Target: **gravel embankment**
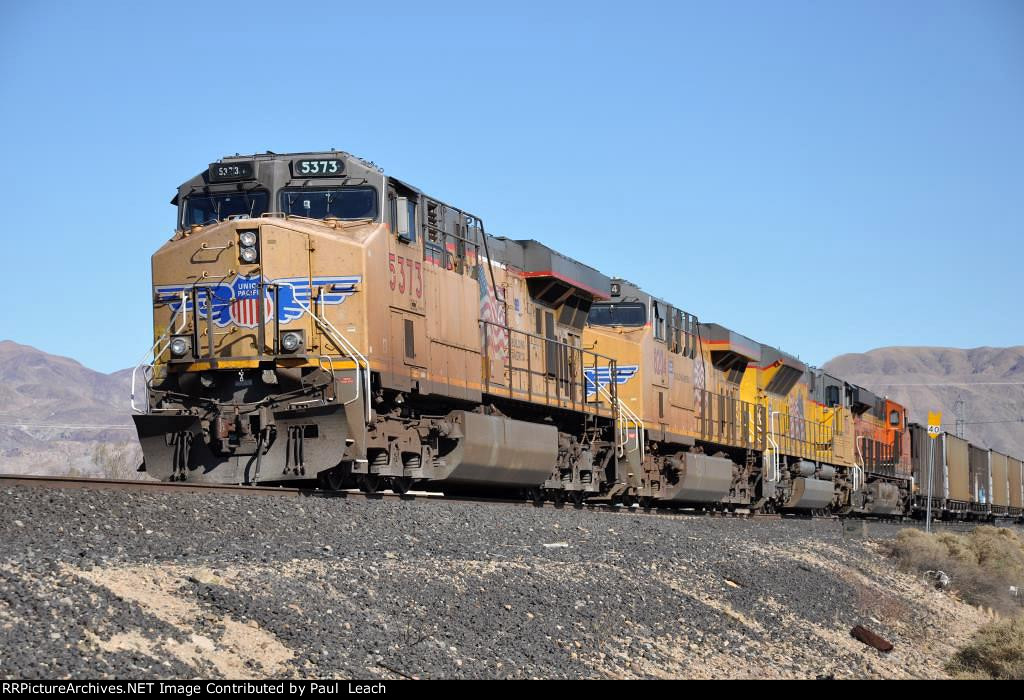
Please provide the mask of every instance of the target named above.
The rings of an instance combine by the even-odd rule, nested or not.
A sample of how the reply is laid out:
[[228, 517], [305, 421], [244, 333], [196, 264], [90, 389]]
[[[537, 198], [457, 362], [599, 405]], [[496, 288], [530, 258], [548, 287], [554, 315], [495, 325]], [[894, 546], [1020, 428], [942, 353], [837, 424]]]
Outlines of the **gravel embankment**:
[[[457, 502], [255, 497], [211, 494], [148, 494], [13, 487], [0, 490], [0, 677], [382, 677], [943, 677], [942, 664], [986, 618], [982, 613], [893, 570], [874, 540], [848, 539], [837, 521], [745, 520], [596, 512]], [[895, 651], [886, 655], [853, 641], [848, 632], [861, 623], [895, 642]], [[872, 524], [871, 537], [890, 537], [898, 528]]]

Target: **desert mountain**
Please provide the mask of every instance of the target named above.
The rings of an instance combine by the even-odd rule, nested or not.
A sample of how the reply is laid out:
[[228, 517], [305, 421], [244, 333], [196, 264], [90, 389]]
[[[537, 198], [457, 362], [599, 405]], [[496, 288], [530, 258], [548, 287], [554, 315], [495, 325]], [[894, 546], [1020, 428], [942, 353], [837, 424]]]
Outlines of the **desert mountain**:
[[6, 340], [0, 342], [0, 473], [106, 475], [122, 478], [133, 478], [132, 470], [141, 461], [130, 415], [129, 399], [131, 372], [126, 370], [105, 374], [91, 370], [72, 359], [49, 354], [28, 346]]
[[908, 406], [911, 421], [926, 423], [928, 411], [941, 410], [945, 430], [956, 433], [958, 401], [962, 400], [961, 414], [964, 420], [964, 437], [977, 444], [1024, 458], [1024, 345], [1005, 348], [984, 347], [969, 349], [922, 347], [886, 347], [859, 354], [846, 354], [835, 358], [824, 366], [827, 371]]

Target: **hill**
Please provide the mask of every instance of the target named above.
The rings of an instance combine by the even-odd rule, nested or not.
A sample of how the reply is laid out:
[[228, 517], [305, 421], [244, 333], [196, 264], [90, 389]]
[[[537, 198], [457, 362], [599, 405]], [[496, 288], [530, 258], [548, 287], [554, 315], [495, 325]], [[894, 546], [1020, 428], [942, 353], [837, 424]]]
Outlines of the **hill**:
[[49, 354], [32, 347], [5, 340], [0, 342], [0, 472], [11, 473], [97, 476], [102, 475], [131, 479], [141, 459], [130, 416], [129, 402], [131, 370], [105, 374], [88, 369], [73, 359]]
[[859, 354], [843, 354], [824, 365], [827, 371], [906, 405], [912, 421], [926, 423], [928, 410], [942, 410], [945, 430], [956, 433], [957, 403], [962, 400], [961, 414], [965, 422], [964, 435], [969, 441], [1017, 456], [1024, 456], [1024, 345], [1005, 348], [982, 347], [969, 349], [930, 347], [886, 347]]

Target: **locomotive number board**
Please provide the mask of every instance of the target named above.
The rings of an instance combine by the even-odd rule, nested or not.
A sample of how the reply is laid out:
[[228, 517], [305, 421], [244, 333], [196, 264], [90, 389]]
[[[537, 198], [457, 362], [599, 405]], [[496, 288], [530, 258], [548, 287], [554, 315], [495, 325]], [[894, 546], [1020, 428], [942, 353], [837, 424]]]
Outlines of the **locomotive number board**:
[[341, 159], [300, 159], [292, 162], [293, 176], [312, 177], [333, 177], [343, 175], [344, 163]]
[[253, 161], [244, 161], [242, 162], [220, 163], [211, 164], [209, 168], [209, 182], [222, 182], [254, 179], [255, 165]]

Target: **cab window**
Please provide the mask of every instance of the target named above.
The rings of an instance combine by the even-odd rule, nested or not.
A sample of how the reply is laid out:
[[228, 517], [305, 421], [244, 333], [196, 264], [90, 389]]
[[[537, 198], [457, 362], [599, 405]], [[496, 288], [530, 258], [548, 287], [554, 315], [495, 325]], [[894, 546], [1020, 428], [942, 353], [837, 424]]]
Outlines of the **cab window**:
[[377, 205], [376, 190], [371, 187], [348, 187], [343, 188], [303, 189], [285, 190], [281, 192], [281, 211], [286, 214], [306, 217], [315, 219], [334, 218], [345, 220], [377, 219]]
[[666, 338], [664, 311], [656, 301], [651, 301], [652, 311], [654, 336], [656, 340], [664, 341]]
[[205, 195], [195, 194], [188, 196], [185, 201], [183, 227], [208, 224], [235, 218], [258, 218], [268, 211], [269, 196], [267, 192], [262, 190], [241, 192], [219, 193]]
[[[416, 215], [416, 202], [411, 198], [406, 198], [405, 203], [408, 226], [408, 232], [400, 238], [406, 242], [411, 244], [416, 242], [417, 238]], [[398, 227], [399, 215], [398, 209], [400, 198], [396, 197], [390, 197], [391, 220], [395, 231]]]
[[597, 326], [626, 327], [643, 327], [646, 323], [646, 310], [644, 305], [640, 303], [604, 303], [602, 304], [594, 304], [590, 309], [587, 323]]

